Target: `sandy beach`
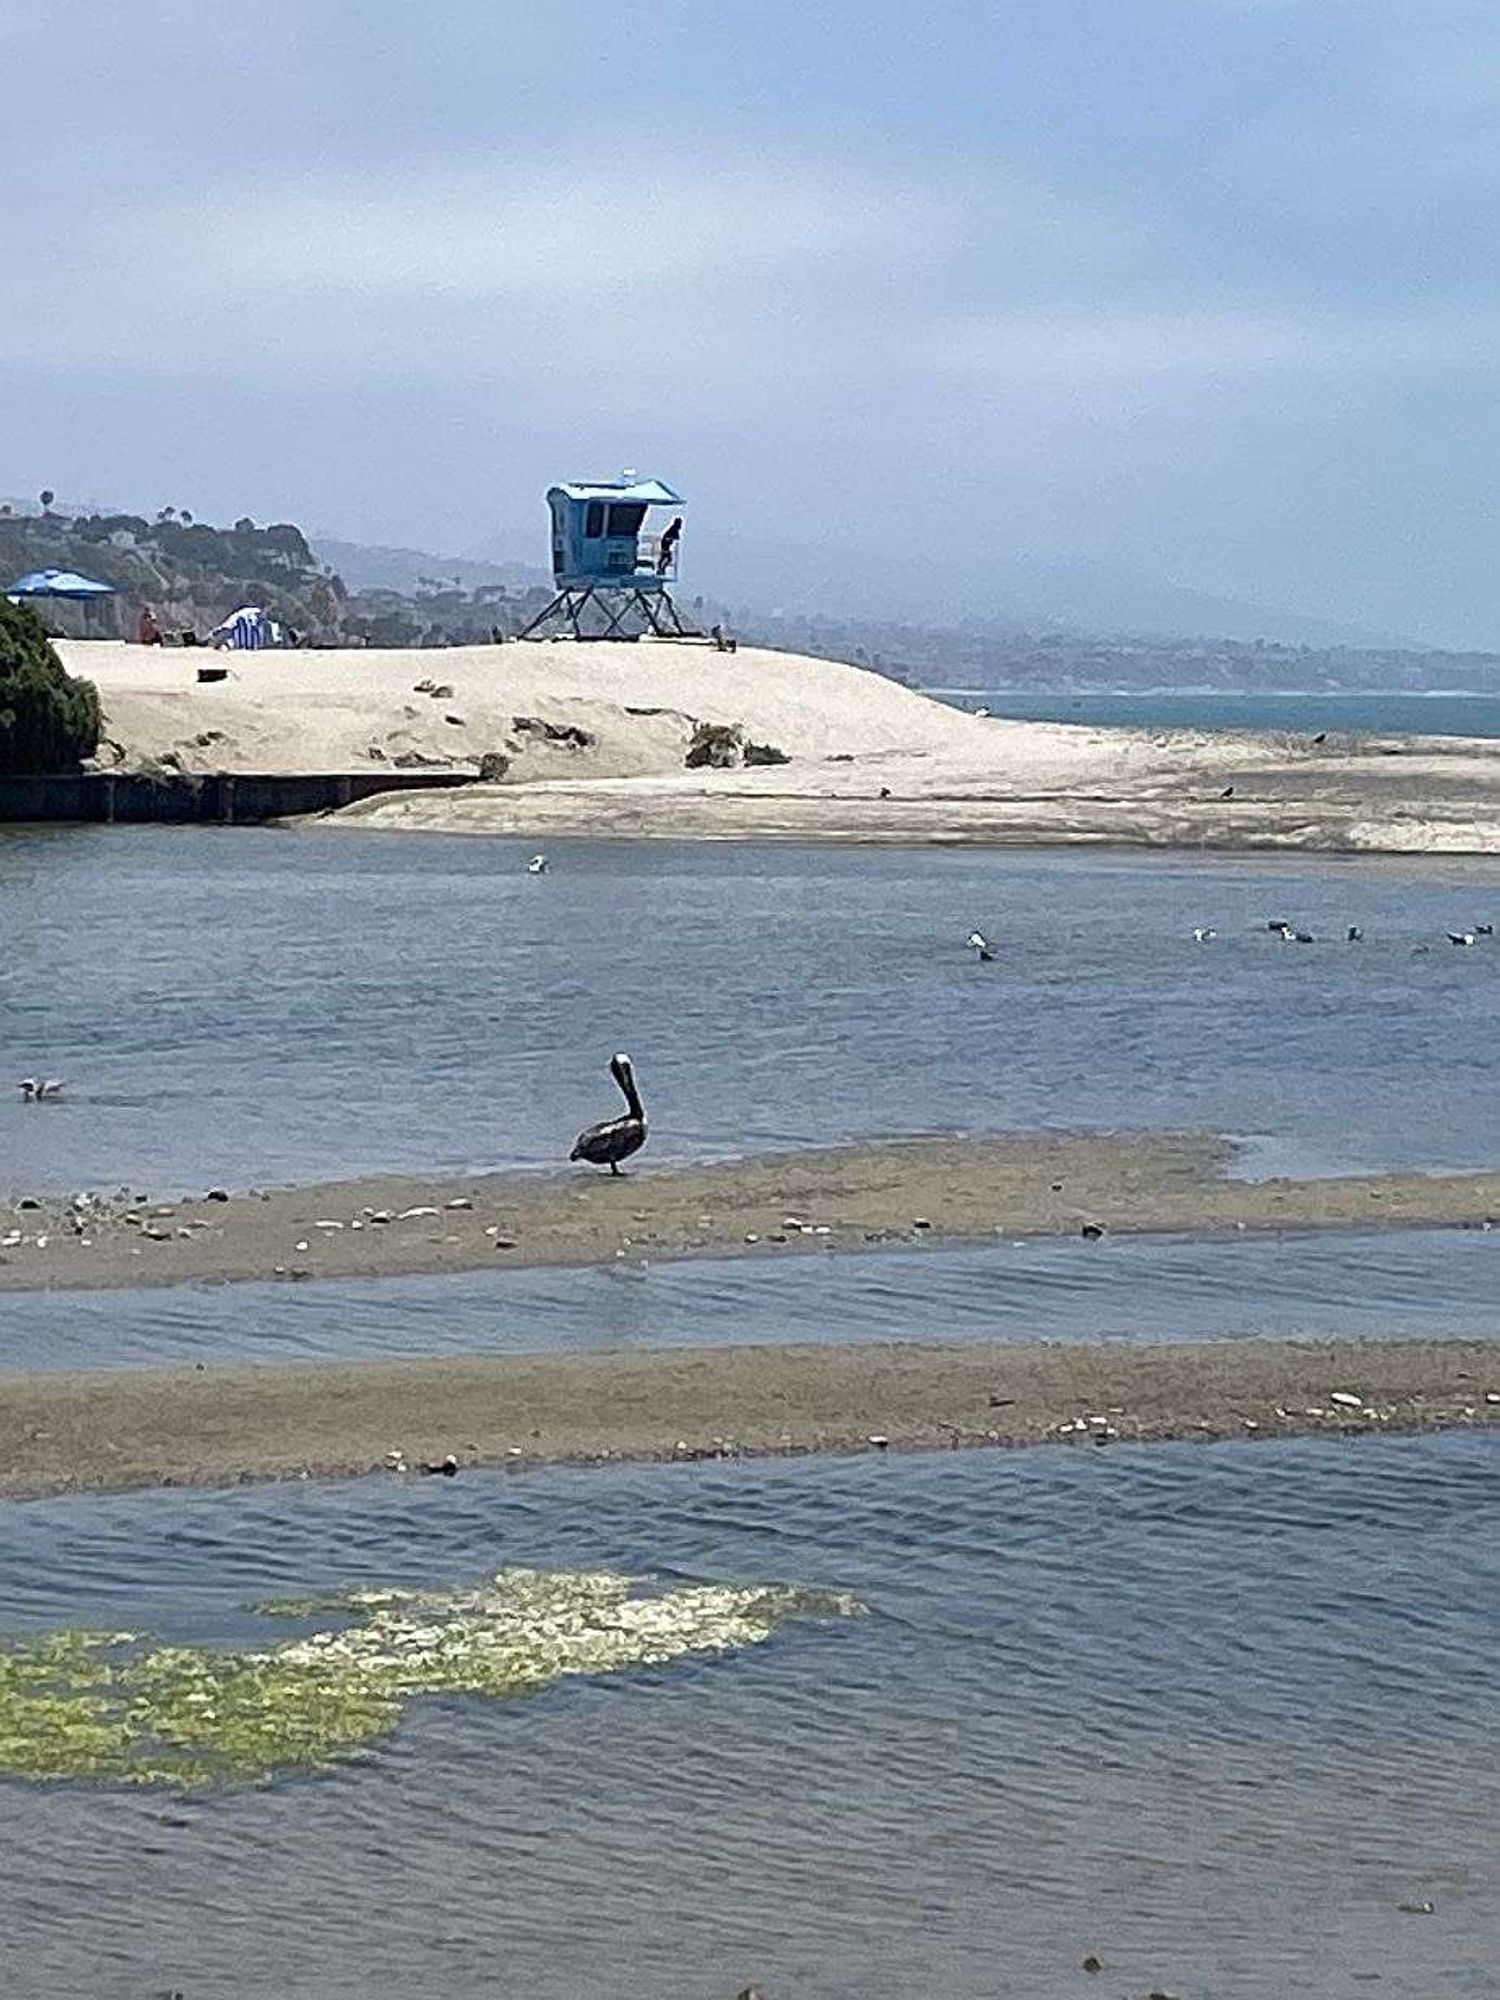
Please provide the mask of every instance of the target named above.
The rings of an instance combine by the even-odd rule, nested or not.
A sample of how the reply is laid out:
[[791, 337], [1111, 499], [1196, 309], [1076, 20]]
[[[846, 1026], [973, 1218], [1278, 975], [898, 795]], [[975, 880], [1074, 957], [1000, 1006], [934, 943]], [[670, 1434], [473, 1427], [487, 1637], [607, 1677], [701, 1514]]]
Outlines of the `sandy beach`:
[[450, 1456], [464, 1466], [751, 1457], [826, 1451], [920, 1450], [1051, 1444], [1095, 1449], [1126, 1441], [1243, 1439], [1413, 1431], [1500, 1423], [1500, 1364], [1493, 1343], [1425, 1340], [1381, 1343], [1247, 1340], [1168, 1346], [1015, 1344], [758, 1347], [255, 1368], [147, 1370], [0, 1377], [0, 1492], [15, 1497], [65, 1491], [357, 1475], [377, 1471], [412, 1477]]
[[[61, 642], [65, 664], [99, 686], [106, 718], [101, 767], [178, 774], [479, 770], [486, 758], [503, 760], [503, 777], [450, 792], [395, 792], [356, 805], [318, 824], [542, 839], [567, 835], [1143, 845], [1368, 853], [1500, 854], [1500, 745], [1464, 739], [1327, 737], [1114, 729], [1006, 721], [966, 714], [856, 666], [748, 647], [727, 655], [700, 644], [583, 645], [565, 641], [426, 651], [319, 651], [232, 656], [91, 642]], [[785, 764], [712, 770], [684, 767], [697, 723], [730, 725], [789, 758]], [[200, 686], [196, 669], [211, 658], [232, 677]]]
[[548, 1176], [390, 1177], [240, 1193], [220, 1189], [191, 1200], [25, 1196], [0, 1209], [0, 1290], [91, 1288], [263, 1279], [353, 1278], [715, 1256], [794, 1256], [915, 1244], [1057, 1234], [1079, 1236], [1082, 1255], [1102, 1233], [1258, 1231], [1491, 1225], [1500, 1215], [1500, 1172], [1249, 1181], [1227, 1178], [1233, 1148], [1210, 1135], [1126, 1134], [914, 1139], [612, 1176], [584, 1169]]

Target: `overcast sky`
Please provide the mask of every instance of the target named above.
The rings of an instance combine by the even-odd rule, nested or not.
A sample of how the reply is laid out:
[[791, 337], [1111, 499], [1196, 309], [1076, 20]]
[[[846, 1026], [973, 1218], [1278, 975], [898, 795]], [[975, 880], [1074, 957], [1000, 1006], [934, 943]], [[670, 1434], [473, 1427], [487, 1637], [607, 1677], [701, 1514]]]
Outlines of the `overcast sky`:
[[1500, 646], [1494, 503], [1500, 351], [1500, 10], [1462, 0], [995, 0], [974, 4], [638, 3], [613, 11], [599, 0], [259, 0], [0, 0], [6, 107], [0, 130], [0, 490], [299, 521], [352, 538], [459, 550], [501, 538], [519, 558], [545, 559], [541, 493], [551, 480], [639, 467], [680, 484], [723, 556], [726, 535], [965, 562], [1104, 563], [1157, 579], [1433, 640]]

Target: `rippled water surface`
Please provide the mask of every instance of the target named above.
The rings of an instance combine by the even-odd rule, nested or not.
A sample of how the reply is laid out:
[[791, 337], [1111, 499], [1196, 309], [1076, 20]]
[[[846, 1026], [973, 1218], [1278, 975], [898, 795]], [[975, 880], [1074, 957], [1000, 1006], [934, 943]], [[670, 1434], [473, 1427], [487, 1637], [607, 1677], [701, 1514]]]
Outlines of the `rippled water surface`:
[[[237, 1646], [265, 1636], [250, 1599], [374, 1581], [450, 1585], [515, 1561], [564, 1568], [605, 1564], [669, 1579], [781, 1578], [858, 1592], [869, 1617], [789, 1626], [764, 1646], [722, 1660], [562, 1685], [520, 1703], [418, 1702], [392, 1741], [340, 1774], [195, 1802], [76, 1788], [0, 1787], [6, 1854], [0, 1980], [7, 1995], [141, 1996], [177, 1987], [194, 2000], [314, 2000], [336, 1995], [726, 1998], [753, 1978], [781, 1998], [1141, 1994], [1155, 1986], [1193, 1997], [1490, 1995], [1500, 1944], [1496, 1889], [1500, 1460], [1494, 1439], [1453, 1438], [1001, 1454], [612, 1471], [29, 1503], [4, 1514], [0, 1577], [11, 1631], [97, 1623]], [[1108, 1969], [1094, 1984], [1078, 1968], [1093, 1951]]]
[[[1500, 916], [1500, 862], [1379, 864], [667, 843], [555, 843], [549, 873], [530, 877], [516, 842], [277, 831], [82, 827], [0, 833], [0, 1062], [69, 1078], [71, 1102], [36, 1108], [0, 1094], [0, 1182], [64, 1189], [129, 1181], [163, 1191], [398, 1169], [558, 1165], [579, 1126], [614, 1109], [604, 1063], [617, 1046], [635, 1054], [653, 1117], [652, 1158], [663, 1160], [924, 1129], [1108, 1126], [1205, 1127], [1264, 1137], [1268, 1164], [1303, 1169], [1500, 1164], [1500, 1124], [1486, 1078], [1500, 1029], [1500, 948], [1452, 949], [1443, 931]], [[1340, 941], [1351, 922], [1366, 930], [1365, 945], [1281, 946], [1264, 930], [1278, 916]], [[997, 964], [977, 966], [962, 942], [976, 924], [998, 944]]]
[[1036, 1240], [977, 1248], [808, 1257], [780, 1264], [756, 1258], [379, 1280], [0, 1295], [0, 1369], [80, 1368], [222, 1360], [291, 1361], [364, 1355], [565, 1351], [795, 1341], [983, 1338], [1165, 1340], [1262, 1335], [1500, 1335], [1500, 1231], [1423, 1231], [1193, 1240], [1168, 1237]]

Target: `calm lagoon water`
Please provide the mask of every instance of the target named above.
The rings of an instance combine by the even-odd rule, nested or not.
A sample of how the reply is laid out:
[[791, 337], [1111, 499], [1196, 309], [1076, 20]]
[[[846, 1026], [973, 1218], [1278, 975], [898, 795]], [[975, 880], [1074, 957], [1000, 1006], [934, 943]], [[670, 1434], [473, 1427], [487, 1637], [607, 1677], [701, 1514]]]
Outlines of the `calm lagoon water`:
[[551, 1352], [794, 1341], [988, 1338], [1152, 1341], [1262, 1335], [1500, 1335], [1500, 1231], [1422, 1231], [1194, 1240], [1166, 1237], [1004, 1242], [989, 1247], [798, 1258], [783, 1264], [751, 1258], [350, 1282], [275, 1283], [112, 1292], [10, 1294], [0, 1297], [0, 1369], [54, 1369], [456, 1353]]
[[[1444, 930], [1500, 917], [1500, 860], [1418, 865], [661, 843], [554, 843], [549, 873], [530, 877], [517, 842], [290, 832], [88, 827], [0, 833], [0, 1058], [16, 1077], [39, 1070], [69, 1079], [70, 1101], [40, 1108], [0, 1095], [0, 1182], [14, 1189], [135, 1186], [166, 1192], [405, 1169], [558, 1168], [581, 1125], [613, 1110], [607, 1055], [622, 1046], [634, 1053], [654, 1122], [650, 1159], [669, 1160], [919, 1130], [1122, 1126], [1203, 1127], [1259, 1137], [1266, 1170], [1500, 1165], [1500, 1121], [1487, 1083], [1500, 1030], [1500, 947], [1454, 951]], [[1341, 942], [1288, 948], [1265, 932], [1277, 916]], [[999, 945], [996, 965], [977, 966], [962, 941], [976, 924]], [[1350, 922], [1365, 928], [1364, 946], [1341, 943]], [[1219, 930], [1212, 946], [1193, 942], [1198, 924]]]
[[[562, 1685], [524, 1703], [418, 1702], [393, 1739], [338, 1775], [187, 1802], [160, 1795], [0, 1784], [0, 1990], [21, 2000], [364, 2000], [368, 1997], [724, 2000], [754, 1979], [778, 2000], [1138, 1996], [1157, 1986], [1200, 2000], [1490, 1995], [1500, 1946], [1496, 1885], [1500, 1440], [1456, 1437], [657, 1468], [49, 1500], [0, 1508], [0, 1632], [96, 1625], [240, 1647], [270, 1636], [251, 1602], [365, 1583], [464, 1584], [508, 1563], [799, 1583], [856, 1591], [868, 1618], [796, 1625], [735, 1658]], [[610, 1104], [604, 1059], [628, 1045], [644, 1076], [660, 1161], [924, 1129], [1160, 1125], [1243, 1134], [1248, 1171], [1500, 1165], [1491, 1065], [1500, 1021], [1500, 958], [1448, 949], [1440, 933], [1500, 908], [1500, 866], [560, 843], [538, 879], [515, 842], [86, 828], [0, 834], [0, 1060], [69, 1077], [69, 1102], [42, 1110], [0, 1096], [0, 1181], [14, 1188], [238, 1186], [391, 1169], [556, 1168], [576, 1128]], [[0, 1298], [0, 1367], [933, 1334], [1138, 1339], [1263, 1332], [1496, 1332], [1495, 1235], [1440, 1233], [1195, 1242], [1143, 1239], [349, 1284]], [[1282, 914], [1326, 936], [1361, 923], [1365, 946], [1278, 947], [1263, 926]], [[999, 963], [979, 968], [962, 946], [976, 923], [1000, 944]]]
[[[135, 2000], [176, 1987], [195, 2000], [522, 1994], [529, 2000], [726, 1999], [753, 1978], [782, 2000], [1142, 1995], [1155, 1985], [1201, 2000], [1261, 2000], [1269, 1992], [1348, 2000], [1371, 1989], [1408, 2000], [1492, 1995], [1500, 1935], [1496, 1898], [1500, 1451], [1493, 1438], [1316, 1442], [613, 1470], [33, 1503], [4, 1513], [0, 1581], [13, 1629], [99, 1623], [240, 1646], [260, 1630], [244, 1606], [269, 1594], [371, 1582], [463, 1583], [509, 1561], [696, 1578], [780, 1578], [856, 1591], [868, 1618], [791, 1626], [766, 1645], [722, 1660], [561, 1686], [509, 1706], [457, 1699], [415, 1706], [393, 1740], [340, 1774], [185, 1803], [164, 1795], [0, 1786], [6, 1853], [0, 1980], [7, 1995]], [[1078, 1968], [1090, 1951], [1109, 1969], [1093, 1983]]]

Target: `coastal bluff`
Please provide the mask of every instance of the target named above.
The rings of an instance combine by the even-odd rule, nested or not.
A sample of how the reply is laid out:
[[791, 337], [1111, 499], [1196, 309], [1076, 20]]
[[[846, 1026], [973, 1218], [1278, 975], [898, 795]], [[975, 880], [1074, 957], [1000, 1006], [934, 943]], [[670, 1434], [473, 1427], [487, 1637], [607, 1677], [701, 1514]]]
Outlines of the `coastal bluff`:
[[[961, 711], [862, 667], [770, 649], [656, 641], [611, 645], [561, 641], [417, 650], [318, 650], [232, 654], [78, 641], [58, 643], [67, 669], [96, 683], [105, 715], [99, 769], [172, 781], [273, 775], [379, 778], [381, 790], [319, 820], [367, 829], [551, 837], [767, 838], [1173, 846], [1349, 852], [1500, 854], [1500, 743], [1458, 738], [1326, 736], [1128, 729], [1000, 720]], [[224, 679], [199, 681], [203, 666], [227, 670]]]

